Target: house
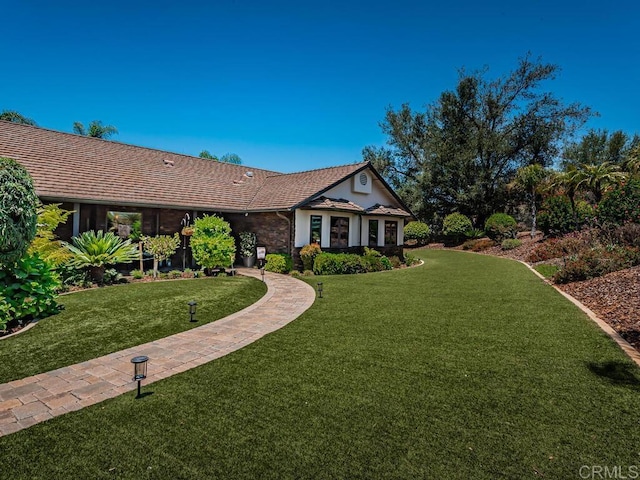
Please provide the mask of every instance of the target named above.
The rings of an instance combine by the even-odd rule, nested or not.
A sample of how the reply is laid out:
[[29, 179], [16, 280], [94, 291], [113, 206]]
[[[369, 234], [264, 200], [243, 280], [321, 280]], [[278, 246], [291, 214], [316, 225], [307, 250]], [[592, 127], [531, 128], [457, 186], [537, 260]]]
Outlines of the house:
[[249, 231], [256, 233], [259, 245], [264, 245], [270, 253], [290, 253], [296, 258], [301, 246], [317, 241], [324, 251], [360, 251], [365, 245], [390, 254], [401, 255], [404, 221], [412, 216], [411, 212], [369, 162], [318, 169], [288, 174], [213, 161], [200, 158], [30, 126], [0, 121], [0, 156], [14, 159], [25, 167], [33, 178], [36, 192], [44, 203], [62, 203], [63, 208], [74, 211], [72, 218], [56, 232], [64, 240], [88, 230], [113, 230], [125, 238], [136, 227], [145, 235], [172, 234], [180, 231], [184, 223], [204, 214], [216, 214], [229, 221], [234, 233]]

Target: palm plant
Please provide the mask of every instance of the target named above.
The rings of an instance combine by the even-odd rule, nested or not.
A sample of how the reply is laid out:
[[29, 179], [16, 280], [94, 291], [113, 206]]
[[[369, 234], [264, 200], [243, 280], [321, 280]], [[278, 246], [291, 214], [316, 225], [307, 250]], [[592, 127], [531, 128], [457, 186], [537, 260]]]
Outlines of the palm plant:
[[576, 173], [577, 184], [577, 188], [581, 188], [593, 194], [596, 203], [600, 202], [605, 192], [610, 188], [619, 184], [627, 178], [627, 174], [621, 171], [619, 165], [608, 162], [604, 162], [596, 165], [591, 165], [581, 164]]
[[541, 187], [549, 174], [540, 164], [533, 164], [518, 169], [513, 184], [525, 192], [530, 202], [532, 219], [531, 239], [535, 237], [537, 225], [537, 198], [540, 191]]
[[102, 121], [95, 120], [90, 123], [88, 129], [80, 122], [74, 122], [73, 127], [74, 133], [84, 136], [99, 138], [105, 139], [119, 132], [114, 126], [110, 125], [102, 125]]
[[92, 279], [98, 283], [102, 283], [106, 266], [121, 263], [130, 263], [138, 257], [137, 247], [131, 244], [130, 240], [123, 240], [117, 236], [110, 232], [105, 233], [101, 230], [97, 232], [91, 231], [85, 232], [72, 239], [73, 245], [69, 244], [65, 242], [64, 246], [74, 255], [68, 264], [77, 268], [88, 268]]

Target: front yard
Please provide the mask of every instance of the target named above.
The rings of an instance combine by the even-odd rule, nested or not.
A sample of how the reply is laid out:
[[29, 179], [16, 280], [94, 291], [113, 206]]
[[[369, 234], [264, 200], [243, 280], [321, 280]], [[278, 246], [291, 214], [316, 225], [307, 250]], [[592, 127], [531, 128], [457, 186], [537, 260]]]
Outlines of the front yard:
[[[451, 251], [420, 251], [427, 264], [417, 268], [353, 276], [314, 277], [309, 282], [324, 282], [324, 295], [297, 321], [241, 350], [213, 362], [146, 387], [153, 395], [134, 401], [134, 392], [0, 438], [1, 478], [132, 478], [200, 479], [223, 478], [476, 478], [579, 478], [582, 466], [631, 466], [640, 464], [638, 414], [640, 407], [640, 370], [581, 312], [522, 265], [508, 260]], [[101, 314], [85, 304], [85, 315], [98, 321]]]

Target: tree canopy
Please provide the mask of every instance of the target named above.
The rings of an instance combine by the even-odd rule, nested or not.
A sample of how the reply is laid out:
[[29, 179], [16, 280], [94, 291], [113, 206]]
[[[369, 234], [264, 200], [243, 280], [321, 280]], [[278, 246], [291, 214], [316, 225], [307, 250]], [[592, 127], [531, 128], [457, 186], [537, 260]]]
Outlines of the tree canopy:
[[35, 121], [31, 119], [24, 116], [16, 111], [5, 110], [0, 113], [0, 120], [3, 120], [15, 123], [28, 125], [35, 126], [37, 125]]
[[73, 132], [79, 135], [97, 138], [107, 139], [113, 135], [119, 133], [115, 126], [109, 125], [102, 125], [102, 121], [95, 120], [90, 123], [88, 129], [80, 122], [74, 122], [73, 127]]
[[559, 67], [526, 57], [520, 59], [517, 69], [497, 79], [487, 79], [487, 69], [469, 74], [461, 69], [455, 90], [443, 92], [438, 99], [423, 111], [415, 111], [406, 103], [397, 110], [389, 107], [381, 126], [388, 139], [386, 148], [366, 147], [363, 151], [364, 159], [372, 161], [374, 165], [421, 218], [434, 222], [451, 212], [457, 211], [473, 218], [480, 226], [491, 213], [501, 210], [506, 203], [507, 185], [520, 167], [532, 164], [549, 166], [560, 152], [562, 141], [591, 116], [590, 109], [578, 104], [565, 105], [551, 93], [542, 90], [542, 83], [554, 78]]
[[598, 130], [590, 129], [579, 141], [569, 143], [564, 149], [562, 153], [562, 166], [564, 170], [570, 165], [578, 166], [582, 164], [587, 165], [599, 165], [606, 162], [607, 163], [621, 165], [626, 161], [633, 149], [640, 147], [640, 138], [637, 134], [632, 137], [620, 130], [615, 131], [610, 134], [607, 130]]
[[221, 162], [226, 163], [230, 163], [239, 165], [243, 163], [241, 157], [234, 153], [227, 153], [220, 157], [214, 154], [211, 154], [208, 150], [204, 150], [200, 152], [199, 157], [202, 158]]

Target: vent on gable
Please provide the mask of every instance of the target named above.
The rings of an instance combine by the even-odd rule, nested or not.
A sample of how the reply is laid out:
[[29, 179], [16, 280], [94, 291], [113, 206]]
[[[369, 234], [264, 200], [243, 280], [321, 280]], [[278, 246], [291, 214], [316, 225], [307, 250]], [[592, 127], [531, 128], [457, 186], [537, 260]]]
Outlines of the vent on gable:
[[363, 171], [353, 177], [352, 184], [352, 191], [356, 193], [360, 193], [367, 194], [371, 193], [372, 189], [371, 184], [372, 184], [370, 174]]

